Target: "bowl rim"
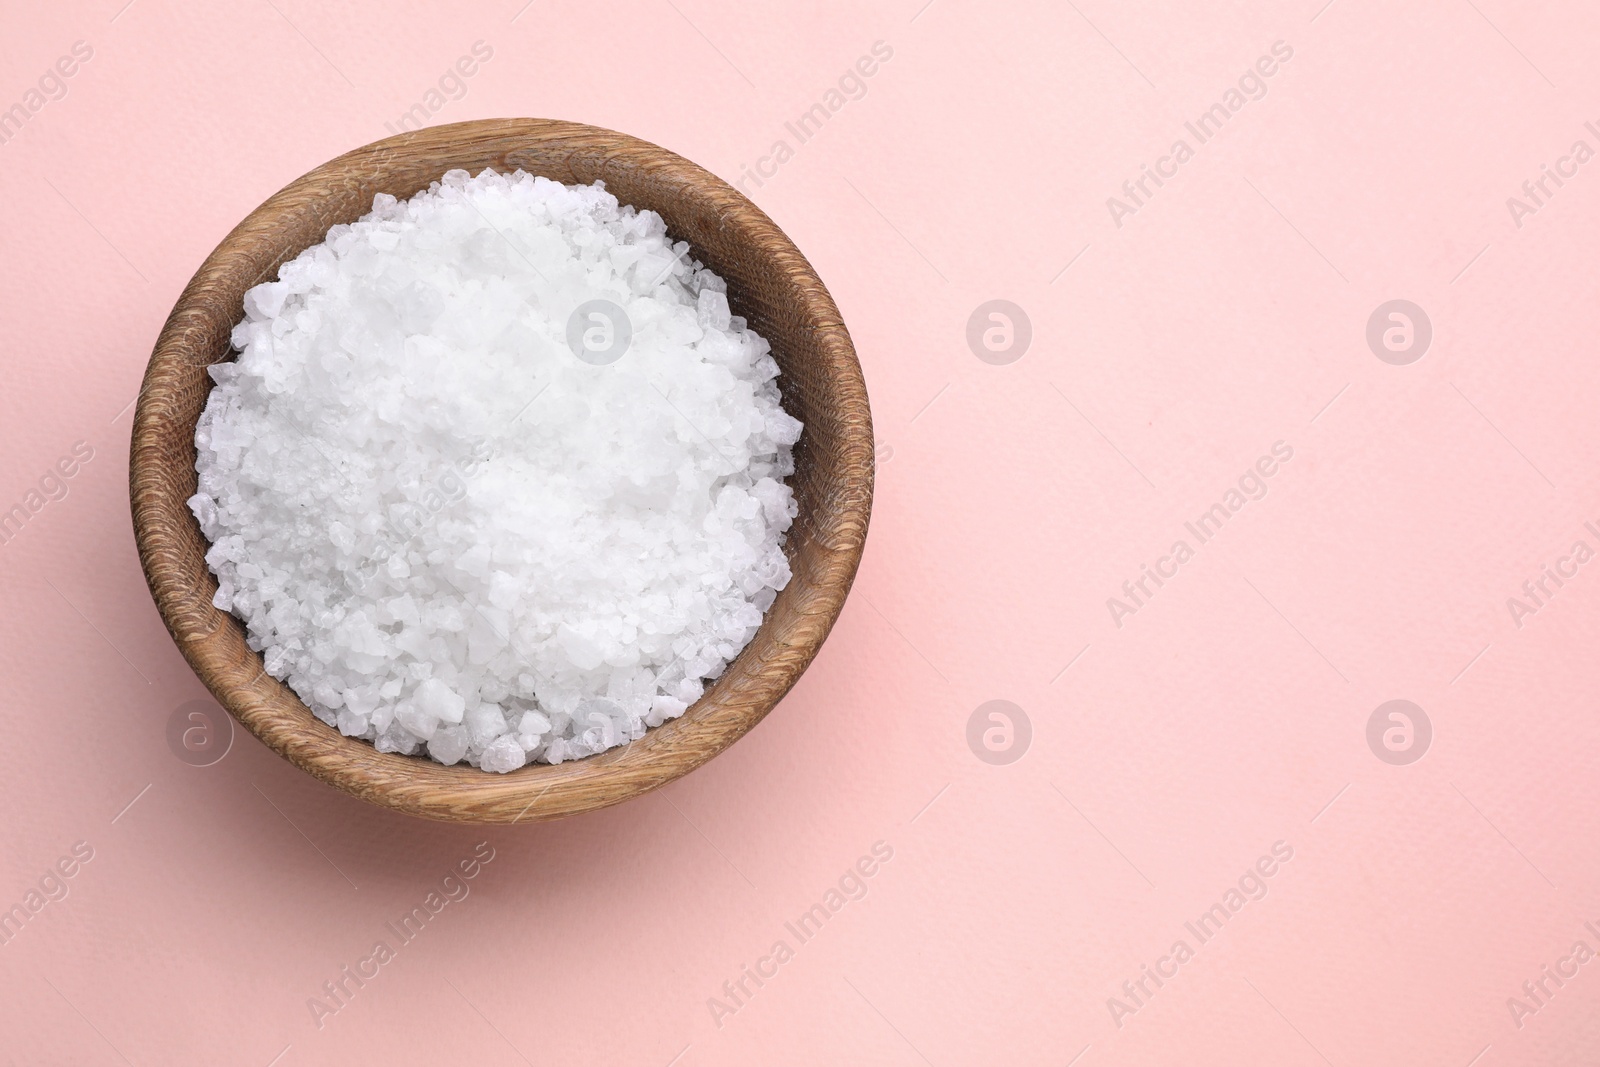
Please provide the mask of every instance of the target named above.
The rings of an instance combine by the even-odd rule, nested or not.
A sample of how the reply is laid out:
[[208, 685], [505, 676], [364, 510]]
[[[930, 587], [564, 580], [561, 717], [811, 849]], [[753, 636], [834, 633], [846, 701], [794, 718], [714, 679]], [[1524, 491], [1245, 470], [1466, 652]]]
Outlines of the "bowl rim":
[[[289, 183], [244, 218], [212, 251], [182, 292], [157, 339], [139, 392], [130, 447], [130, 503], [142, 570], [163, 621], [182, 654], [221, 705], [269, 748], [322, 781], [382, 807], [441, 821], [480, 823], [536, 822], [598, 810], [656, 789], [702, 765], [752, 729], [794, 684], [816, 654], [842, 609], [863, 552], [873, 492], [874, 446], [864, 375], [836, 306], [811, 265], [777, 225], [739, 191], [693, 162], [637, 137], [581, 123], [524, 118], [476, 120], [433, 127], [384, 138], [338, 156]], [[828, 484], [789, 533], [791, 560], [799, 557], [798, 536], [814, 565], [797, 572], [742, 653], [684, 714], [615, 749], [558, 765], [534, 764], [504, 775], [376, 750], [371, 742], [347, 737], [318, 720], [286, 685], [267, 675], [261, 656], [244, 645], [243, 623], [210, 604], [217, 583], [202, 559], [208, 545], [188, 508], [185, 479], [193, 485], [194, 421], [179, 410], [210, 390], [204, 368], [226, 356], [243, 289], [275, 277], [280, 264], [321, 239], [331, 225], [370, 211], [373, 188], [400, 167], [438, 168], [413, 194], [459, 164], [445, 160], [491, 156], [519, 166], [518, 149], [548, 157], [555, 152], [575, 175], [647, 182], [682, 212], [709, 212], [719, 228], [762, 256], [762, 278], [772, 277], [825, 367], [835, 430]], [[304, 244], [284, 233], [308, 226], [308, 211], [319, 230]], [[173, 459], [174, 448], [189, 459], [187, 476]]]

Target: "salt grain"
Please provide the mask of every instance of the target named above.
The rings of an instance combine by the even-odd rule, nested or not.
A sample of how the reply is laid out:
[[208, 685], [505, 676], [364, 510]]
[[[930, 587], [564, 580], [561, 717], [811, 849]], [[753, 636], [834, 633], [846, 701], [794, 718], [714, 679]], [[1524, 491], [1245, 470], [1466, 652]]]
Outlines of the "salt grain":
[[682, 713], [748, 642], [791, 573], [781, 545], [797, 509], [786, 483], [801, 425], [782, 411], [770, 345], [729, 310], [725, 283], [669, 239], [661, 216], [622, 205], [601, 184], [568, 186], [527, 175], [455, 171], [406, 202], [380, 194], [367, 217], [330, 233], [244, 297], [245, 318], [232, 333], [239, 358], [210, 368], [215, 385], [196, 429], [199, 492], [188, 502], [211, 546], [206, 558], [219, 583], [214, 604], [241, 617], [270, 674], [286, 682], [325, 723], [386, 750], [505, 773], [534, 761], [558, 763], [621, 744]]

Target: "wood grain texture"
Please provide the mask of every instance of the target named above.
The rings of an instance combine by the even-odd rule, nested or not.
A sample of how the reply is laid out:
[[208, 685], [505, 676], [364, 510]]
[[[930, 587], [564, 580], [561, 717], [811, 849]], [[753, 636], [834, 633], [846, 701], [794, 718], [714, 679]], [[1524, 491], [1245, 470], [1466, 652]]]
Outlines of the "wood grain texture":
[[[849, 336], [826, 289], [799, 251], [764, 213], [712, 173], [651, 143], [596, 127], [549, 120], [507, 119], [452, 124], [393, 137], [350, 152], [307, 174], [266, 201], [223, 240], [186, 287], [158, 339], [140, 390], [130, 452], [130, 492], [140, 560], [156, 604], [178, 648], [220, 703], [257, 737], [303, 770], [362, 799], [413, 815], [448, 821], [498, 823], [554, 819], [613, 805], [665, 784], [703, 764], [745, 734], [777, 704], [814, 657], [843, 606], [864, 548], [873, 488], [873, 434], [864, 380]], [[794, 573], [747, 648], [687, 712], [630, 743], [583, 760], [527, 767], [503, 776], [384, 752], [320, 723], [288, 687], [266, 674], [261, 657], [246, 645], [243, 623], [211, 605], [218, 584], [203, 560], [208, 546], [185, 501], [196, 492], [194, 428], [211, 386], [207, 366], [232, 357], [228, 339], [248, 288], [275, 278], [279, 265], [323, 239], [328, 228], [366, 214], [377, 192], [407, 199], [452, 169], [478, 170], [525, 171], [565, 182], [603, 181], [622, 202], [661, 213], [673, 238], [689, 240], [693, 254], [727, 280], [731, 308], [770, 341], [779, 366], [784, 408], [805, 424], [791, 480], [800, 511], [785, 545]]]

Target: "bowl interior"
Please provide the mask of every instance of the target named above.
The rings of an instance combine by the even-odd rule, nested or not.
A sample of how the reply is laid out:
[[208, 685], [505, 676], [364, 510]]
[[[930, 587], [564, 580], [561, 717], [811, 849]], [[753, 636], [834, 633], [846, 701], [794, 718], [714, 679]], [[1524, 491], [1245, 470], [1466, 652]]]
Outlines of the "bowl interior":
[[[657, 146], [614, 132], [573, 123], [522, 119], [460, 123], [393, 137], [343, 155], [289, 185], [246, 218], [207, 259], [181, 296], [158, 340], [141, 389], [129, 458], [134, 525], [143, 567], [154, 599], [177, 645], [219, 702], [268, 745], [308, 772], [361, 798], [415, 815], [454, 821], [513, 822], [563, 817], [625, 800], [689, 772], [742, 736], [776, 704], [812, 659], [842, 607], [862, 551], [871, 503], [873, 451], [870, 414], [859, 364], [836, 307], [804, 257], [765, 214], [711, 173]], [[265, 673], [261, 657], [246, 645], [243, 623], [211, 605], [217, 583], [203, 561], [207, 545], [185, 502], [197, 489], [193, 432], [211, 385], [205, 367], [232, 356], [228, 340], [247, 288], [275, 278], [278, 266], [322, 239], [330, 226], [365, 215], [378, 192], [406, 199], [454, 169], [478, 170], [524, 171], [564, 182], [602, 181], [621, 202], [662, 214], [672, 238], [690, 241], [692, 254], [727, 280], [731, 307], [773, 344], [785, 409], [805, 424], [790, 480], [800, 509], [785, 546], [794, 573], [748, 646], [687, 712], [618, 749], [558, 765], [532, 765], [503, 776], [384, 752], [320, 723], [289, 688]]]

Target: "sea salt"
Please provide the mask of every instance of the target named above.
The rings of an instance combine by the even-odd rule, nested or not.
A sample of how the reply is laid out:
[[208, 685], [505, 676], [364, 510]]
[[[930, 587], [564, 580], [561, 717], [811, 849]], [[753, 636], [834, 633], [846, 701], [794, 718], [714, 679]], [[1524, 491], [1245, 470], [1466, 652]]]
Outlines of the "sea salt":
[[211, 546], [206, 558], [220, 584], [213, 603], [245, 621], [249, 643], [322, 721], [384, 750], [506, 773], [532, 761], [557, 763], [615, 747], [684, 712], [748, 642], [791, 573], [781, 545], [797, 509], [786, 483], [802, 425], [783, 411], [769, 344], [729, 310], [725, 283], [669, 237], [660, 215], [621, 204], [604, 187], [457, 170], [406, 202], [381, 194], [362, 220], [338, 227], [244, 297], [245, 316], [232, 333], [238, 359], [210, 367], [214, 387], [196, 429], [199, 492], [188, 502]]

